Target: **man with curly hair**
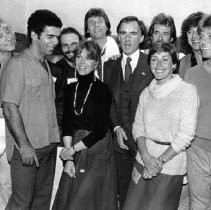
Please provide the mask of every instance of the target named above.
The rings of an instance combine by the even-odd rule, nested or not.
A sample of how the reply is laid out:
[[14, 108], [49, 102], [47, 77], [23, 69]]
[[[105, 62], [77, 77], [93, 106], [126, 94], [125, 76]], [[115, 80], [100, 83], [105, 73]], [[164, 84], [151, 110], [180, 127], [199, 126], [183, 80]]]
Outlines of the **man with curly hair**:
[[45, 56], [51, 54], [58, 43], [58, 39], [62, 25], [60, 18], [54, 13], [48, 10], [37, 10], [29, 17], [27, 25], [29, 44], [28, 48], [18, 55], [12, 58], [2, 73], [0, 91], [0, 101], [2, 105], [7, 127], [6, 132], [6, 143], [7, 157], [10, 164], [12, 184], [12, 194], [6, 208], [8, 210], [21, 210], [36, 209], [49, 210], [55, 169], [57, 141], [59, 143], [59, 132], [56, 117], [56, 112], [54, 100], [54, 84]]

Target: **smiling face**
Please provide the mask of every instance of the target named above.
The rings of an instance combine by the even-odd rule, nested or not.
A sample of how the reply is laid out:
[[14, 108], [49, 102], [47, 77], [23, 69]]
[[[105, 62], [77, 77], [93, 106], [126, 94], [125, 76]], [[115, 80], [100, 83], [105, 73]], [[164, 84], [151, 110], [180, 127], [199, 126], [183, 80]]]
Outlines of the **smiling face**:
[[0, 23], [0, 52], [10, 52], [14, 50], [15, 50], [15, 46], [16, 42], [15, 36], [10, 26], [5, 23]]
[[129, 22], [123, 22], [120, 27], [119, 30], [118, 34], [118, 38], [120, 43], [120, 45], [124, 53], [127, 55], [133, 54], [135, 51], [139, 49], [139, 44], [143, 42], [144, 37], [141, 32], [140, 28], [137, 22], [136, 21], [133, 21]]
[[81, 53], [79, 53], [76, 57], [76, 67], [78, 74], [83, 76], [86, 75], [87, 75], [95, 70], [96, 66], [97, 66], [98, 62], [93, 59], [92, 60], [88, 54], [88, 53], [84, 48]]
[[74, 57], [73, 50], [76, 49], [77, 46], [79, 42], [79, 38], [77, 34], [73, 33], [68, 33], [66, 34], [62, 34], [60, 38], [61, 46], [62, 51], [64, 56], [71, 62], [75, 61], [74, 60]]
[[203, 28], [203, 31], [200, 32], [200, 45], [202, 53], [202, 57], [205, 58], [211, 59], [211, 27], [206, 27], [208, 28]]
[[188, 43], [192, 48], [193, 50], [198, 51], [200, 50], [199, 35], [197, 31], [197, 27], [191, 27], [187, 32], [187, 37]]
[[106, 25], [105, 21], [103, 17], [94, 16], [87, 19], [89, 20], [87, 20], [88, 26], [88, 31], [90, 34], [91, 38], [95, 39], [100, 38], [106, 37], [106, 33], [108, 29]]
[[39, 36], [34, 32], [32, 32], [32, 39], [34, 44], [36, 45], [39, 56], [44, 57], [42, 56], [50, 55], [52, 54], [54, 49], [58, 43], [58, 39], [60, 34], [60, 28], [59, 28], [52, 26], [46, 26], [43, 31]]
[[177, 66], [173, 64], [171, 54], [170, 56], [169, 52], [159, 52], [161, 53], [156, 53], [151, 56], [150, 65], [151, 70], [156, 80], [158, 85], [162, 85], [163, 84], [169, 80], [173, 77], [173, 71], [176, 67]]
[[154, 30], [152, 36], [152, 43], [154, 43], [158, 41], [162, 41], [166, 43], [170, 43], [171, 41], [171, 28], [167, 26], [158, 24], [155, 24], [154, 26]]

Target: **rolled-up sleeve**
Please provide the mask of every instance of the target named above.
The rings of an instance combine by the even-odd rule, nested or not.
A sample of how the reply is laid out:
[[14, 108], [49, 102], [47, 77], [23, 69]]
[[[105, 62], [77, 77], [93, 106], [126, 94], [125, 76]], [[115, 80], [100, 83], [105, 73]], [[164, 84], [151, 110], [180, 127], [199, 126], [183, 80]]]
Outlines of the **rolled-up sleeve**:
[[135, 140], [139, 137], [141, 136], [145, 136], [145, 132], [144, 117], [144, 96], [146, 93], [147, 89], [145, 89], [141, 94], [139, 98], [139, 102], [137, 108], [135, 118], [135, 120], [133, 124], [132, 133]]
[[19, 106], [20, 106], [22, 98], [22, 96], [24, 92], [24, 86], [25, 84], [23, 68], [21, 66], [21, 62], [17, 62], [15, 59], [11, 59], [11, 60], [3, 71], [1, 76], [0, 85], [0, 102], [6, 102], [13, 103]]
[[197, 92], [196, 87], [192, 85], [187, 86], [189, 87], [183, 94], [181, 102], [181, 118], [178, 131], [171, 145], [175, 152], [180, 153], [181, 151], [186, 149], [190, 144], [194, 137], [197, 123], [197, 119], [199, 104], [199, 98]]

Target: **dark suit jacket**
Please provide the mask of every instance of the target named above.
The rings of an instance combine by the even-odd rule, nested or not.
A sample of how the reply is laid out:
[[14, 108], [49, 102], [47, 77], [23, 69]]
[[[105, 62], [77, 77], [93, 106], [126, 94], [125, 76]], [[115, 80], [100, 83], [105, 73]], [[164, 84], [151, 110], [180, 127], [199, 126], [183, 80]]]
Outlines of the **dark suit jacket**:
[[[120, 94], [121, 96], [122, 84], [124, 83], [123, 79], [122, 66], [121, 67], [122, 56], [115, 61], [111, 60], [107, 61], [104, 65], [104, 75], [105, 83], [107, 83], [111, 92], [112, 96], [111, 118], [112, 130], [117, 126], [121, 126], [126, 132], [129, 141], [133, 141], [131, 143], [132, 145], [134, 141], [132, 135], [132, 125], [134, 121], [136, 111], [139, 99], [141, 93], [150, 83], [153, 78], [150, 68], [147, 62], [147, 55], [140, 53], [137, 66], [134, 71], [132, 75], [132, 87], [130, 90], [130, 96], [129, 107], [127, 110], [129, 117], [129, 121], [125, 123], [123, 119], [125, 117], [121, 115], [121, 109], [125, 109], [121, 105]], [[126, 144], [129, 142], [127, 141]]]

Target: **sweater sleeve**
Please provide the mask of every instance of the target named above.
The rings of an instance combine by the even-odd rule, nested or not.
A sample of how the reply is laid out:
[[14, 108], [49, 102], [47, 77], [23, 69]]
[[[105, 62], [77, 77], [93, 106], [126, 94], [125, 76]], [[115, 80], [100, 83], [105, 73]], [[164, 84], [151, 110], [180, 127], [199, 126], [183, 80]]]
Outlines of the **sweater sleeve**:
[[96, 116], [96, 125], [94, 130], [88, 135], [84, 138], [82, 140], [86, 147], [90, 147], [103, 138], [106, 134], [108, 129], [109, 121], [110, 118], [109, 117], [111, 102], [111, 96], [107, 86], [106, 85], [101, 83], [102, 86], [100, 86], [96, 87], [96, 93], [95, 97], [97, 97], [96, 110], [97, 115]]
[[146, 93], [147, 89], [145, 89], [141, 94], [139, 99], [139, 103], [138, 104], [135, 116], [135, 120], [133, 124], [132, 133], [135, 140], [139, 137], [141, 136], [145, 136], [145, 132], [144, 117], [144, 96]]
[[194, 137], [197, 123], [197, 117], [199, 105], [199, 99], [196, 88], [195, 86], [188, 84], [187, 89], [183, 94], [181, 101], [181, 118], [179, 128], [177, 133], [171, 145], [175, 152], [179, 153], [183, 150], [185, 150], [190, 144]]

